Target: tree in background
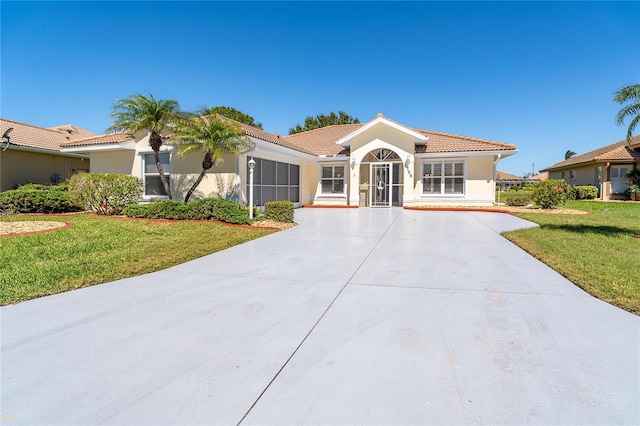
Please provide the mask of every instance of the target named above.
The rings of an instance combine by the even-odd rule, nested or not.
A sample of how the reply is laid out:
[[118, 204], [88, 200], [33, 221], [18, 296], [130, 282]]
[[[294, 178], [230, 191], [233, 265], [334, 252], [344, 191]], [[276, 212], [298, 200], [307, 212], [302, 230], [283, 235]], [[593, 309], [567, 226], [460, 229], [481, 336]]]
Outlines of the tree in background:
[[640, 84], [637, 84], [624, 87], [615, 92], [614, 102], [622, 105], [626, 103], [616, 116], [616, 122], [618, 126], [623, 126], [626, 119], [630, 119], [626, 138], [629, 145], [630, 145], [633, 137], [633, 132], [640, 121]]
[[566, 151], [565, 156], [565, 160], [567, 160], [571, 158], [576, 155], [576, 152], [573, 151], [569, 149], [569, 150]]
[[224, 106], [218, 106], [214, 107], [202, 107], [198, 108], [198, 112], [203, 116], [208, 115], [220, 115], [245, 124], [255, 127], [259, 129], [263, 129], [262, 125], [261, 123], [257, 123], [253, 117], [238, 110], [232, 107]]
[[289, 128], [289, 135], [332, 125], [349, 124], [361, 123], [359, 119], [351, 116], [343, 111], [339, 111], [337, 115], [333, 112], [331, 112], [327, 115], [321, 114], [314, 117], [310, 116], [307, 116], [304, 122], [304, 127], [298, 124], [293, 128]]
[[150, 94], [146, 96], [139, 94], [134, 94], [124, 99], [119, 99], [115, 102], [109, 115], [112, 120], [112, 125], [108, 128], [107, 132], [119, 131], [133, 134], [142, 130], [149, 132], [149, 144], [153, 151], [158, 172], [165, 191], [169, 198], [172, 199], [170, 186], [162, 167], [159, 152], [163, 142], [162, 132], [171, 126], [180, 114], [178, 101], [174, 100], [157, 100]]
[[202, 171], [185, 196], [184, 202], [187, 203], [191, 196], [202, 180], [207, 171], [215, 165], [222, 164], [224, 153], [238, 154], [252, 146], [250, 140], [245, 134], [241, 126], [235, 122], [216, 115], [202, 116], [200, 110], [179, 121], [173, 130], [171, 141], [180, 146], [179, 151], [180, 158], [195, 152], [204, 152], [204, 158], [202, 162]]

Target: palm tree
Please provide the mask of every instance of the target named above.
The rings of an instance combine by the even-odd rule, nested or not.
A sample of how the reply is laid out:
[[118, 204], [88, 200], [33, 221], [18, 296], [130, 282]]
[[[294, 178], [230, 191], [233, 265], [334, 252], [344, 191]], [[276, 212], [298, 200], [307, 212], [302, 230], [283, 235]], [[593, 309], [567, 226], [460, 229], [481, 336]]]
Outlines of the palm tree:
[[224, 153], [237, 154], [252, 147], [252, 143], [239, 123], [217, 115], [202, 116], [193, 112], [189, 117], [179, 122], [175, 128], [171, 140], [180, 146], [179, 152], [180, 158], [195, 152], [204, 152], [204, 158], [202, 162], [202, 171], [187, 193], [183, 202], [187, 203], [191, 196], [202, 180], [207, 171], [214, 166], [222, 163]]
[[150, 93], [148, 97], [140, 94], [134, 94], [124, 99], [119, 99], [115, 102], [109, 115], [112, 120], [112, 124], [106, 131], [121, 131], [133, 134], [144, 129], [149, 132], [149, 144], [154, 153], [157, 170], [165, 191], [169, 198], [172, 199], [170, 186], [162, 167], [160, 157], [160, 148], [164, 142], [162, 132], [173, 125], [180, 113], [178, 101], [174, 100], [157, 100]]
[[565, 156], [565, 160], [567, 160], [571, 158], [576, 155], [576, 152], [573, 151], [569, 149], [569, 150], [566, 151]]
[[618, 113], [616, 116], [616, 122], [618, 126], [624, 125], [625, 119], [630, 118], [631, 120], [628, 125], [627, 140], [628, 144], [631, 145], [633, 135], [631, 135], [640, 121], [640, 84], [636, 84], [634, 85], [626, 86], [615, 92], [614, 101], [619, 104], [623, 104], [627, 103]]

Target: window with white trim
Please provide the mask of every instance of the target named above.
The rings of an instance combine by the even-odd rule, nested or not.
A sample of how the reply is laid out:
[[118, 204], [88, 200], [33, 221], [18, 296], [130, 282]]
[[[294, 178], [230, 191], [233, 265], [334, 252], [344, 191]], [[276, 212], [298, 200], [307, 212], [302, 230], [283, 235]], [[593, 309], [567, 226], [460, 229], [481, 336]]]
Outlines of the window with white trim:
[[[143, 171], [144, 191], [144, 196], [157, 196], [166, 197], [167, 195], [159, 175], [155, 160], [155, 156], [154, 153], [145, 153], [143, 156], [144, 167]], [[160, 153], [159, 155], [164, 174], [170, 185], [171, 181], [170, 153]]]
[[460, 195], [464, 194], [464, 160], [442, 160], [438, 161], [427, 161], [423, 163], [423, 195]]
[[321, 190], [322, 194], [344, 194], [345, 183], [345, 179], [344, 175], [345, 169], [344, 165], [334, 166], [322, 166]]
[[631, 169], [631, 165], [612, 165], [610, 175], [611, 193], [616, 194], [620, 194], [625, 192], [629, 188], [630, 184], [630, 180], [627, 176], [627, 174]]

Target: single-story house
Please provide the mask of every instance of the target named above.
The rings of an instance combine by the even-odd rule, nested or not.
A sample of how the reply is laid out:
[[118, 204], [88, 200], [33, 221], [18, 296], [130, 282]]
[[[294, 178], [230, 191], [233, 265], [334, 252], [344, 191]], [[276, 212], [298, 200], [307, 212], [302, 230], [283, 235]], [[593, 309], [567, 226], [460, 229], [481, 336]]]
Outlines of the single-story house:
[[45, 128], [6, 119], [0, 118], [0, 136], [5, 136], [0, 139], [0, 191], [12, 189], [19, 185], [27, 183], [35, 183], [48, 184], [60, 182], [72, 174], [90, 171], [90, 158], [88, 154], [67, 152], [61, 152], [60, 147], [63, 142], [96, 136], [94, 133], [71, 124]]
[[627, 172], [636, 169], [640, 169], [640, 136], [634, 136], [630, 146], [626, 139], [588, 152], [557, 163], [542, 170], [548, 172], [550, 179], [563, 179], [571, 185], [593, 185], [599, 188], [600, 198], [604, 200], [626, 198], [625, 192], [629, 187], [630, 181], [626, 176]]
[[[222, 165], [210, 169], [198, 189], [198, 196], [219, 196], [248, 202], [249, 162], [252, 157], [256, 163], [254, 171], [254, 204], [261, 206], [272, 200], [291, 200], [296, 206], [315, 205], [386, 207], [428, 205], [432, 204], [493, 205], [496, 166], [500, 160], [517, 153], [515, 145], [409, 127], [379, 115], [368, 123], [335, 125], [287, 136], [283, 136], [242, 124], [246, 134], [254, 144], [253, 150], [236, 156], [226, 155]], [[127, 135], [122, 132], [65, 142], [61, 150], [68, 153], [87, 154], [91, 155], [91, 173], [124, 173], [141, 177], [144, 182], [144, 196], [146, 200], [165, 198], [146, 133]], [[202, 155], [195, 154], [182, 158], [176, 155], [177, 147], [164, 144], [161, 153], [163, 168], [169, 177], [174, 198], [181, 199], [201, 170]]]
[[514, 187], [520, 188], [528, 184], [533, 184], [539, 181], [548, 179], [548, 173], [540, 173], [536, 175], [525, 178], [504, 172], [498, 171], [496, 173], [496, 179], [498, 186], [502, 189], [508, 189]]

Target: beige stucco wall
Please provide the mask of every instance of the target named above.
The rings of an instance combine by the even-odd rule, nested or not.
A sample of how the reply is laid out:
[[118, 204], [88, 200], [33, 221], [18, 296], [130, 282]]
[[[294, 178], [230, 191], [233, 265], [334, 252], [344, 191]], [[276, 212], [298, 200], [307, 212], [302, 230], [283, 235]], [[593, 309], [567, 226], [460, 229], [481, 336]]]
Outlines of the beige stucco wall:
[[[193, 198], [214, 197], [218, 197], [230, 199], [238, 199], [238, 193], [237, 159], [234, 155], [224, 154], [222, 163], [208, 170], [194, 193]], [[186, 194], [198, 177], [202, 169], [202, 161], [204, 157], [204, 153], [194, 153], [182, 158], [174, 152], [172, 155], [172, 190], [174, 198], [179, 199], [183, 199]]]
[[91, 161], [78, 158], [70, 157], [54, 154], [29, 152], [12, 149], [8, 149], [0, 154], [0, 191], [12, 189], [17, 185], [29, 183], [52, 184], [51, 177], [55, 174], [59, 174], [63, 181], [74, 173], [79, 172], [89, 172]]
[[136, 157], [134, 151], [130, 150], [122, 150], [120, 151], [99, 151], [91, 153], [91, 173], [97, 173], [101, 174], [105, 173], [122, 174], [134, 174], [134, 168], [139, 168], [135, 163]]
[[[578, 166], [556, 171], [550, 172], [549, 177], [551, 179], [564, 179], [566, 183], [574, 186], [577, 185], [596, 185], [597, 181], [597, 165], [592, 164], [585, 166]], [[574, 171], [574, 179], [571, 178], [571, 171]]]

